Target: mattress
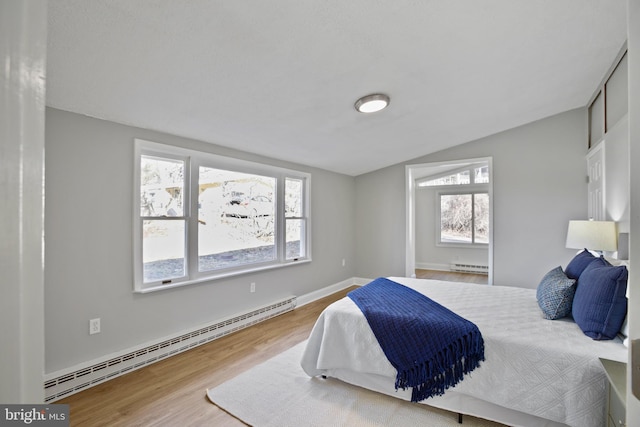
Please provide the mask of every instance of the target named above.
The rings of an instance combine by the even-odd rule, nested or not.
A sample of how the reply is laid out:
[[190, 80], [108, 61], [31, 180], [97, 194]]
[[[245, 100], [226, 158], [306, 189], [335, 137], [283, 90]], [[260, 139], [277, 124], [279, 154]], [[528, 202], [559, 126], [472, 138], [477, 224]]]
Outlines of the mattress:
[[[545, 320], [538, 306], [534, 289], [436, 281], [432, 280], [389, 277], [424, 294], [477, 325], [485, 341], [485, 361], [459, 384], [441, 396], [425, 399], [422, 403], [466, 414], [474, 415], [515, 426], [552, 426], [601, 427], [606, 419], [607, 391], [608, 383], [599, 358], [626, 362], [627, 350], [620, 340], [595, 341], [585, 335], [571, 319]], [[386, 358], [362, 313], [349, 298], [345, 297], [327, 307], [318, 319], [311, 333], [301, 361], [302, 367], [309, 376], [324, 375], [410, 401], [411, 390], [394, 390], [396, 371]]]

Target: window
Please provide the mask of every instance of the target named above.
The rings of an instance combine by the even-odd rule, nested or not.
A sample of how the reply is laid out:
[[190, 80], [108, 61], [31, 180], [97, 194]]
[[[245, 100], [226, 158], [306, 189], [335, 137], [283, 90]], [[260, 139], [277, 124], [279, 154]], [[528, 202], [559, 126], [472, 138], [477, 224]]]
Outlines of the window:
[[433, 179], [428, 180], [419, 182], [418, 185], [420, 187], [439, 186], [450, 185], [463, 185], [471, 183], [470, 178], [471, 174], [469, 170], [465, 170]]
[[476, 167], [474, 169], [474, 183], [477, 184], [488, 184], [489, 182], [489, 169], [488, 165], [482, 165], [484, 166]]
[[488, 164], [482, 164], [468, 169], [460, 170], [453, 173], [446, 173], [445, 175], [436, 177], [437, 178], [430, 177], [426, 179], [419, 180], [417, 183], [418, 187], [431, 187], [453, 185], [485, 184], [489, 183], [489, 169]]
[[276, 177], [266, 176], [232, 171], [209, 167], [199, 166], [198, 188], [198, 272], [218, 271], [250, 264], [271, 262], [277, 259], [275, 232], [276, 192]]
[[626, 49], [620, 53], [620, 57], [614, 62], [615, 66], [605, 78], [605, 82], [598, 88], [588, 108], [589, 131], [588, 140], [588, 148], [590, 149], [596, 145], [616, 124], [621, 119], [628, 113], [628, 57]]
[[186, 247], [185, 242], [187, 223], [183, 200], [185, 181], [186, 160], [142, 155], [140, 159], [140, 221], [142, 225], [142, 236], [143, 270], [144, 282], [166, 281], [186, 277]]
[[306, 228], [306, 219], [303, 214], [304, 212], [303, 206], [304, 194], [304, 180], [293, 178], [287, 178], [285, 181], [285, 212], [286, 246], [286, 259], [293, 260], [306, 257], [306, 246], [305, 242]]
[[477, 193], [455, 194], [439, 193], [440, 205], [440, 236], [439, 243], [464, 244], [488, 244], [489, 220], [489, 197], [488, 193], [479, 192]]
[[309, 261], [308, 208], [310, 180], [309, 174], [140, 140], [136, 140], [136, 177], [138, 190], [135, 202], [135, 291], [144, 292], [184, 285], [264, 269], [280, 267], [303, 261]]
[[469, 163], [452, 170], [429, 176], [416, 180], [417, 187], [425, 190], [430, 189], [435, 192], [437, 211], [437, 245], [489, 245], [489, 227], [490, 203], [489, 192], [490, 176], [489, 165], [486, 161], [478, 163]]

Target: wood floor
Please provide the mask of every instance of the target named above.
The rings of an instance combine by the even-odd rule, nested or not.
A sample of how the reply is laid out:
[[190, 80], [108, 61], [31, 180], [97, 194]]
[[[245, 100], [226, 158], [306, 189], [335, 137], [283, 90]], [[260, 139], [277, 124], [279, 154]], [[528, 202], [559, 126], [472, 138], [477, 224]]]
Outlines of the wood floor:
[[484, 274], [480, 274], [459, 272], [454, 272], [433, 270], [417, 269], [415, 271], [417, 278], [424, 279], [429, 279], [449, 281], [467, 282], [471, 283], [484, 284], [488, 284], [488, 275]]
[[314, 324], [321, 311], [332, 302], [344, 297], [352, 288], [342, 291], [266, 321], [98, 385], [56, 402], [70, 405], [70, 426], [100, 426], [245, 426], [241, 422], [219, 409], [206, 399], [206, 389], [214, 387], [261, 363], [307, 339]]
[[[307, 339], [318, 316], [327, 305], [343, 297], [352, 287], [274, 318], [245, 329], [98, 385], [56, 402], [70, 405], [70, 425], [83, 427], [100, 426], [243, 426], [244, 424], [218, 408], [206, 399], [206, 389], [216, 386], [259, 364]], [[454, 280], [459, 280], [455, 275], [444, 275]], [[440, 280], [447, 280], [442, 278], [441, 272], [437, 272]], [[427, 271], [424, 275], [435, 274]]]

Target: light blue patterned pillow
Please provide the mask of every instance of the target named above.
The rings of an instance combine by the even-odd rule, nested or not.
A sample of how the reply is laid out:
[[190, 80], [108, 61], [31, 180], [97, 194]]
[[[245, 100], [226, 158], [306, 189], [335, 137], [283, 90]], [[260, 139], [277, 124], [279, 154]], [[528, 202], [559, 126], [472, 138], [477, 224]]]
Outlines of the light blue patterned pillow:
[[537, 301], [546, 319], [555, 320], [571, 314], [572, 310], [572, 304], [576, 289], [576, 280], [567, 277], [559, 265], [545, 275], [538, 286], [537, 291]]

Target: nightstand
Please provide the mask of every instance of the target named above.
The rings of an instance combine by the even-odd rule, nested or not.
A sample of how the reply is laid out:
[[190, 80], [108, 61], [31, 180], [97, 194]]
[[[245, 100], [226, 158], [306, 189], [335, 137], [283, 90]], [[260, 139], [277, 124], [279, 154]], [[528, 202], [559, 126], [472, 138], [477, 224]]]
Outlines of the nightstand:
[[618, 362], [600, 358], [600, 361], [604, 368], [610, 385], [608, 396], [608, 427], [622, 427], [626, 426], [626, 372], [627, 365], [623, 362]]

